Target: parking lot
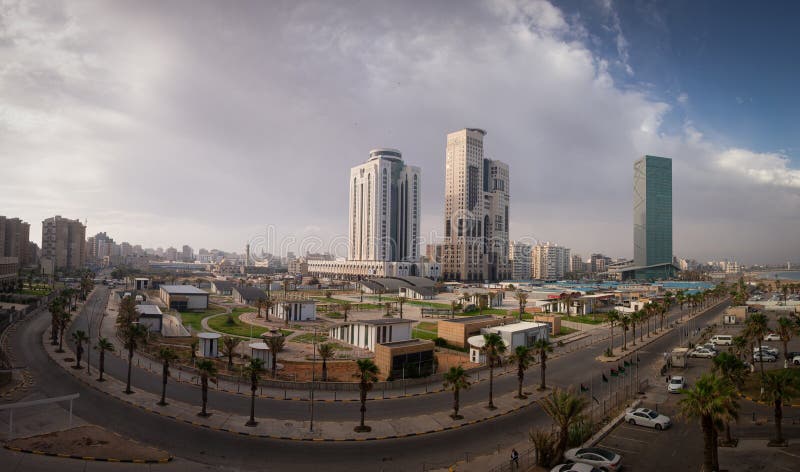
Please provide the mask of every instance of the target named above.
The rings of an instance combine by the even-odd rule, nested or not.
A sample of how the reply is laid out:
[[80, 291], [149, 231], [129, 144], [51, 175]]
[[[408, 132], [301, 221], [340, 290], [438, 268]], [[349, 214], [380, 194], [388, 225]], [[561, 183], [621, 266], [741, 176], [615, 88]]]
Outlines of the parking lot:
[[[673, 426], [663, 431], [621, 423], [610, 432], [598, 445], [622, 455], [624, 469], [631, 471], [672, 470], [698, 471], [702, 464], [703, 438], [699, 423], [678, 417], [678, 402], [682, 395], [666, 393], [666, 375], [659, 383], [654, 381], [642, 399], [642, 406], [655, 410], [671, 418]], [[784, 407], [783, 431], [791, 446], [787, 448], [768, 448], [765, 443], [773, 434], [774, 425], [771, 407], [742, 399], [739, 422], [731, 425], [733, 437], [741, 440], [739, 448], [719, 448], [720, 466], [731, 471], [782, 470], [798, 470], [797, 465], [800, 461], [800, 408]], [[684, 375], [689, 389], [701, 375], [711, 370], [714, 361], [703, 358], [689, 358], [685, 368], [670, 368], [667, 375]], [[764, 363], [765, 370], [783, 369], [782, 342], [764, 341], [763, 345], [778, 348], [782, 362]], [[743, 325], [725, 326], [718, 324], [713, 334], [739, 334]], [[788, 344], [789, 351], [800, 351], [800, 339], [794, 339]], [[770, 327], [776, 327], [775, 317], [770, 315]], [[757, 362], [754, 369], [761, 369]], [[729, 349], [721, 346], [720, 351]]]

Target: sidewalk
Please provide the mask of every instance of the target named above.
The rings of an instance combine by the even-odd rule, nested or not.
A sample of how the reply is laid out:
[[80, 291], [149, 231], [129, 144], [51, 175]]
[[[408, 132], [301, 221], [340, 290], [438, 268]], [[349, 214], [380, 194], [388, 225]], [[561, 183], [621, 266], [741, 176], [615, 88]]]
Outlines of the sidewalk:
[[63, 359], [73, 354], [68, 347], [66, 353], [56, 354], [57, 347], [46, 342], [48, 335], [46, 331], [42, 339], [46, 353], [66, 371], [92, 388], [146, 411], [199, 427], [243, 435], [277, 439], [308, 441], [355, 441], [389, 439], [416, 436], [455, 429], [512, 413], [533, 404], [546, 393], [538, 393], [525, 400], [514, 399], [514, 391], [495, 397], [496, 410], [489, 411], [483, 402], [463, 406], [459, 413], [465, 418], [456, 421], [449, 417], [450, 411], [387, 420], [369, 421], [369, 401], [367, 405], [367, 424], [373, 428], [371, 433], [354, 433], [353, 428], [359, 419], [354, 417], [352, 422], [345, 423], [332, 421], [315, 422], [311, 433], [309, 421], [280, 420], [257, 417], [258, 425], [254, 427], [245, 427], [248, 417], [212, 409], [213, 405], [208, 410], [211, 415], [206, 418], [198, 417], [198, 407], [177, 401], [172, 401], [166, 406], [158, 406], [159, 395], [140, 390], [130, 395], [123, 394], [125, 383], [108, 375], [104, 383], [97, 382], [83, 370], [77, 371], [68, 367]]

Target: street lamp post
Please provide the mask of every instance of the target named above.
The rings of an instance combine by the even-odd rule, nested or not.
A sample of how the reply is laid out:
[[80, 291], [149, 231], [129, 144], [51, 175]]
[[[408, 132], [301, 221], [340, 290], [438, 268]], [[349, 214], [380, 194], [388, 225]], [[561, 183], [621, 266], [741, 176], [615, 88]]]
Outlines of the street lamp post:
[[316, 352], [317, 331], [315, 326], [314, 330], [312, 346], [313, 351], [312, 372], [311, 390], [310, 399], [310, 432], [313, 432], [314, 416], [314, 388], [315, 374]]

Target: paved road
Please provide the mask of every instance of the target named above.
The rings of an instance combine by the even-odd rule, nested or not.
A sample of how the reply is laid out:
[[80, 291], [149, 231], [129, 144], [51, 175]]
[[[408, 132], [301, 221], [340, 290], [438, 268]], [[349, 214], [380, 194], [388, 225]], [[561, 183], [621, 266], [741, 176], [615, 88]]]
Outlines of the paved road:
[[[514, 443], [525, 437], [530, 426], [550, 424], [540, 408], [534, 407], [490, 421], [448, 432], [396, 440], [354, 443], [312, 443], [241, 438], [230, 434], [211, 431], [172, 421], [128, 407], [122, 403], [84, 386], [50, 360], [39, 346], [39, 339], [49, 323], [49, 314], [44, 313], [21, 326], [12, 344], [39, 380], [39, 389], [50, 397], [79, 391], [83, 397], [75, 406], [75, 413], [87, 421], [101, 425], [140, 441], [157, 445], [180, 457], [194, 461], [238, 470], [267, 469], [284, 469], [303, 470], [325, 464], [325, 470], [375, 470], [396, 471], [421, 470], [445, 466], [466, 456], [488, 454], [505, 444]], [[547, 372], [556, 384], [575, 384], [583, 380], [591, 370], [599, 371], [604, 367], [592, 359], [607, 347], [604, 343], [551, 361]], [[433, 394], [423, 397], [370, 403], [368, 417], [397, 416], [399, 412], [430, 412], [430, 403], [446, 409], [450, 407], [450, 396]], [[649, 346], [640, 356], [643, 363], [657, 362], [662, 352], [677, 341], [677, 333], [669, 333]], [[260, 412], [269, 412], [281, 417], [287, 409], [305, 412], [307, 403], [263, 400], [258, 407]], [[341, 418], [351, 421], [356, 417], [345, 404], [320, 405], [328, 419]], [[216, 406], [223, 403], [231, 409], [239, 408], [238, 404], [245, 403], [243, 399], [226, 394], [212, 392], [211, 403]], [[185, 395], [188, 402], [199, 396], [197, 390], [189, 386], [170, 385], [172, 394]], [[148, 382], [159, 378], [137, 371], [135, 385], [139, 388], [148, 388]], [[498, 380], [497, 390], [513, 388], [515, 378], [508, 377]], [[469, 393], [485, 399], [485, 385], [479, 385]], [[721, 306], [700, 317], [700, 321], [708, 320], [721, 311]], [[101, 299], [106, 296], [102, 288], [94, 294]]]

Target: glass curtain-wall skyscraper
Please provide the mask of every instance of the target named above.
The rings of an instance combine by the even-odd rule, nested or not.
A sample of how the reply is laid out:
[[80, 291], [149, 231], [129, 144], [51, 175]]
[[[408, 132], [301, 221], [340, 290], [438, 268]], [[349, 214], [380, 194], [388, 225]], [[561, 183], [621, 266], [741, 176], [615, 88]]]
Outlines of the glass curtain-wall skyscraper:
[[674, 275], [672, 236], [672, 159], [646, 155], [634, 163], [634, 207], [633, 211], [634, 227], [634, 269], [630, 275], [637, 279], [665, 278]]

